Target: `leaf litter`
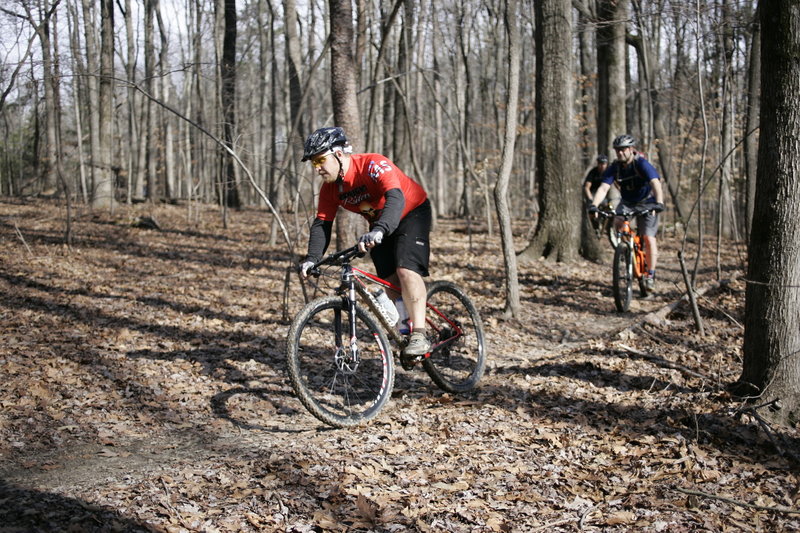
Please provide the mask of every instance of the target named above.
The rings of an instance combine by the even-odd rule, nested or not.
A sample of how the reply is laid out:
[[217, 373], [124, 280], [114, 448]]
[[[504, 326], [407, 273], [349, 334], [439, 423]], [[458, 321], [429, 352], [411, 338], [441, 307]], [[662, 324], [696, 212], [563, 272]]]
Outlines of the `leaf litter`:
[[[721, 265], [728, 282], [718, 285], [711, 257], [700, 271], [699, 282], [717, 286], [699, 299], [707, 336], [699, 337], [685, 303], [659, 320], [643, 320], [683, 294], [676, 256], [679, 240], [663, 236], [658, 294], [634, 301], [629, 314], [614, 312], [608, 262], [563, 264], [540, 261], [519, 265], [522, 311], [516, 320], [504, 320], [504, 285], [499, 238], [455, 220], [442, 220], [433, 236], [432, 273], [463, 285], [483, 314], [490, 355], [489, 370], [476, 391], [459, 397], [440, 392], [420, 369], [399, 370], [393, 399], [375, 422], [353, 431], [327, 428], [305, 412], [287, 384], [282, 359], [287, 320], [302, 307], [303, 295], [294, 276], [288, 288], [288, 310], [283, 307], [290, 256], [284, 246], [267, 244], [269, 218], [257, 209], [232, 212], [226, 229], [214, 208], [203, 208], [191, 215], [184, 206], [121, 206], [114, 215], [79, 211], [74, 222], [76, 243], [70, 250], [61, 245], [63, 210], [54, 204], [0, 202], [0, 313], [3, 341], [0, 345], [0, 515], [4, 530], [219, 532], [276, 531], [786, 531], [798, 529], [797, 430], [760, 427], [725, 391], [740, 373], [744, 286], [735, 273], [743, 270], [741, 248], [728, 246]], [[154, 214], [162, 230], [133, 227], [129, 221]], [[519, 228], [517, 249], [524, 247], [525, 228]]]

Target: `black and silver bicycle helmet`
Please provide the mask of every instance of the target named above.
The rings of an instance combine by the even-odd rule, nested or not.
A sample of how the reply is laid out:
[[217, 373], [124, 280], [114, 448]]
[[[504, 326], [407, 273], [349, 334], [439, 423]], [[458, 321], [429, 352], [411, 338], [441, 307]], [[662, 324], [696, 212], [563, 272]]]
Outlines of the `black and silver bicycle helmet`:
[[599, 163], [608, 163], [608, 158], [605, 154], [601, 154], [597, 156], [596, 161]]
[[636, 141], [632, 136], [627, 134], [623, 134], [615, 138], [613, 142], [613, 148], [616, 149], [628, 147], [632, 147], [636, 145]]
[[347, 146], [349, 143], [345, 135], [344, 130], [340, 127], [325, 127], [317, 130], [306, 139], [304, 146], [304, 153], [301, 161], [307, 161], [317, 155], [328, 151], [337, 146]]

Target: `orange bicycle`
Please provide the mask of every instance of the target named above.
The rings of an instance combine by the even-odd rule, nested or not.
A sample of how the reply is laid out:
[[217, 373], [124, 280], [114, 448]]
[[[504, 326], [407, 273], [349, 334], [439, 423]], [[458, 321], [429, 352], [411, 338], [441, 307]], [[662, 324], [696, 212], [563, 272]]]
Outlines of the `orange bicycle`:
[[607, 218], [617, 216], [624, 220], [616, 232], [617, 240], [612, 267], [612, 286], [615, 304], [618, 312], [624, 312], [628, 311], [633, 295], [633, 284], [634, 280], [638, 281], [641, 298], [647, 297], [649, 292], [645, 282], [645, 276], [649, 269], [647, 256], [642, 237], [631, 228], [630, 220], [639, 216], [647, 214], [652, 209], [638, 210], [622, 215], [600, 211], [599, 215]]

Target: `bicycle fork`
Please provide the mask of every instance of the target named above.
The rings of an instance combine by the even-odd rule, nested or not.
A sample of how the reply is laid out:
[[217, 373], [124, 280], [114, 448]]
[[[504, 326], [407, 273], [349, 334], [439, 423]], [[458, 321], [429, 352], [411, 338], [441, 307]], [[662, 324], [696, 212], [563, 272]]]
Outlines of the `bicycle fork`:
[[632, 251], [632, 262], [634, 266], [634, 276], [638, 279], [642, 278], [646, 274], [648, 269], [646, 255], [644, 248], [644, 244], [638, 235], [633, 242]]
[[[335, 362], [338, 369], [343, 372], [350, 373], [354, 373], [360, 362], [360, 356], [356, 332], [357, 321], [355, 301], [356, 295], [355, 283], [353, 282], [352, 271], [347, 270], [342, 277], [343, 284], [347, 289], [347, 294], [345, 310], [348, 316], [348, 331], [344, 331], [341, 311], [335, 312], [334, 326], [336, 347]], [[345, 335], [349, 335], [349, 340], [345, 341], [343, 339]], [[347, 348], [344, 346], [347, 341]]]

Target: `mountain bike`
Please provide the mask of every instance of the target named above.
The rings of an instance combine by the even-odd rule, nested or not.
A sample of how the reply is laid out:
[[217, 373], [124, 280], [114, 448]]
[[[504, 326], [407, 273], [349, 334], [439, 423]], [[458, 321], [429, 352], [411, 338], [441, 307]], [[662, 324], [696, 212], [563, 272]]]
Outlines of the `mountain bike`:
[[[401, 351], [406, 341], [369, 289], [380, 287], [400, 293], [399, 287], [351, 264], [354, 259], [365, 255], [355, 246], [327, 256], [308, 270], [314, 276], [340, 280], [332, 295], [310, 301], [295, 317], [289, 329], [286, 349], [288, 377], [298, 398], [310, 413], [323, 422], [335, 427], [349, 427], [363, 424], [377, 416], [392, 394], [395, 376], [393, 347]], [[419, 362], [437, 386], [446, 392], [461, 393], [473, 390], [484, 373], [487, 353], [481, 317], [471, 300], [459, 286], [449, 281], [433, 281], [427, 286], [426, 330], [432, 345], [429, 353], [410, 361], [400, 360], [404, 368], [410, 370]]]
[[599, 215], [606, 218], [620, 217], [624, 220], [616, 231], [618, 243], [615, 249], [612, 267], [612, 286], [615, 305], [618, 312], [624, 312], [628, 311], [633, 295], [633, 282], [637, 279], [641, 297], [646, 298], [649, 292], [645, 280], [645, 276], [649, 270], [648, 261], [643, 239], [637, 232], [632, 230], [630, 220], [639, 216], [647, 214], [651, 209], [637, 210], [630, 213], [621, 215], [600, 211]]

